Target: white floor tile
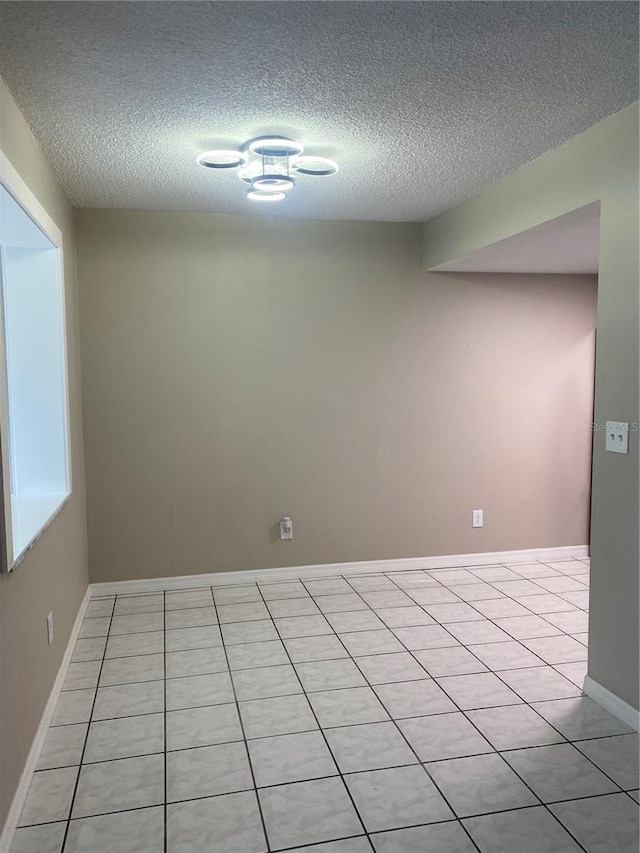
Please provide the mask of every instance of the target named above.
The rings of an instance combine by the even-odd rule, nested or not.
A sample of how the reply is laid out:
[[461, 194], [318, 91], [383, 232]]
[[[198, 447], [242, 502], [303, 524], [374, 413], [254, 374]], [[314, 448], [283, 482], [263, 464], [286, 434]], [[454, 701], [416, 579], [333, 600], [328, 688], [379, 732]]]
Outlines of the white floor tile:
[[367, 682], [354, 662], [348, 659], [309, 662], [296, 664], [295, 668], [306, 692], [313, 692], [332, 689], [366, 686]]
[[79, 765], [81, 759], [88, 726], [86, 723], [72, 725], [60, 726], [49, 728], [35, 768], [41, 770]]
[[232, 671], [248, 669], [266, 666], [274, 666], [289, 663], [289, 658], [281, 640], [271, 640], [262, 642], [240, 644], [228, 646], [227, 650], [229, 666]]
[[565, 742], [564, 737], [538, 715], [530, 706], [522, 704], [488, 709], [467, 711], [466, 715], [497, 750], [514, 749]]
[[243, 743], [235, 742], [170, 752], [167, 755], [167, 802], [173, 802], [253, 789], [253, 783], [247, 753], [247, 746]]
[[259, 795], [271, 849], [277, 850], [293, 846], [316, 843], [362, 833], [362, 827], [343, 782], [340, 778], [333, 778], [301, 782], [286, 785], [260, 789]]
[[393, 719], [400, 719], [425, 715], [445, 713], [457, 710], [456, 706], [433, 678], [421, 681], [401, 682], [375, 686], [373, 689]]
[[439, 677], [436, 681], [458, 706], [462, 710], [467, 710], [506, 705], [518, 704], [523, 701], [493, 673], [480, 673], [475, 674]]
[[220, 632], [220, 628], [215, 625], [210, 626], [169, 629], [166, 632], [166, 651], [169, 652], [192, 649], [221, 646], [222, 644]]
[[370, 687], [352, 688], [312, 693], [308, 697], [322, 727], [324, 728], [382, 721], [389, 718], [387, 713]]
[[297, 580], [294, 581], [259, 584], [260, 590], [265, 601], [280, 600], [303, 597], [308, 598], [309, 594], [302, 583]]
[[166, 727], [167, 749], [169, 751], [212, 745], [242, 740], [243, 735], [237, 708], [235, 703], [230, 703], [168, 712], [166, 716]]
[[164, 679], [164, 654], [154, 654], [105, 660], [102, 666], [99, 683], [100, 687], [147, 681], [160, 680]]
[[213, 606], [205, 606], [203, 607], [169, 610], [165, 614], [165, 625], [167, 629], [173, 629], [191, 627], [198, 627], [214, 625], [218, 622], [216, 610]]
[[87, 763], [92, 763], [164, 752], [164, 715], [160, 713], [93, 722], [90, 726], [83, 761]]
[[372, 836], [372, 841], [376, 853], [445, 853], [476, 853], [476, 849], [458, 821], [448, 821], [441, 823], [377, 833]]
[[130, 811], [72, 820], [69, 828], [69, 832], [65, 846], [65, 853], [112, 853], [116, 850], [120, 853], [164, 853], [164, 807], [158, 806]]
[[355, 662], [367, 680], [371, 685], [414, 680], [423, 680], [429, 674], [409, 652], [397, 652], [377, 655], [354, 657]]
[[215, 588], [213, 590], [213, 595], [216, 605], [261, 601], [262, 597], [256, 584], [243, 585]]
[[542, 801], [546, 803], [616, 792], [618, 787], [588, 761], [572, 744], [557, 744], [513, 751], [506, 751], [501, 754], [510, 765]]
[[387, 629], [382, 630], [362, 631], [339, 634], [340, 639], [349, 653], [353, 656], [360, 656], [405, 651], [402, 643]]
[[179, 677], [200, 675], [224, 672], [228, 670], [227, 660], [224, 648], [220, 647], [210, 647], [199, 649], [191, 649], [166, 653], [166, 675], [168, 679]]
[[313, 731], [251, 740], [248, 745], [251, 762], [257, 786], [262, 787], [337, 775], [338, 771], [324, 738], [320, 731]]
[[461, 646], [419, 650], [414, 652], [415, 657], [432, 677], [468, 674], [487, 671], [487, 667], [478, 658], [465, 648]]
[[552, 812], [583, 846], [588, 853], [637, 853], [639, 832], [639, 808], [626, 794], [597, 797], [556, 804], [549, 806]]
[[570, 740], [581, 740], [587, 738], [594, 738], [620, 734], [631, 733], [631, 729], [626, 725], [588, 697], [580, 696], [579, 697], [537, 702], [533, 704], [534, 709], [555, 728]]
[[20, 817], [18, 825], [22, 826], [66, 820], [68, 817], [78, 773], [78, 767], [63, 768], [39, 771], [35, 773]]
[[390, 722], [380, 722], [353, 726], [327, 729], [326, 736], [341, 772], [346, 773], [386, 768], [403, 765], [416, 764], [418, 760], [394, 724]]
[[358, 594], [354, 593], [340, 593], [342, 594], [324, 595], [315, 597], [315, 603], [322, 612], [326, 614], [331, 613], [367, 610], [368, 606]]
[[154, 631], [152, 632], [143, 632], [110, 636], [107, 643], [105, 657], [109, 659], [133, 656], [164, 653], [165, 635], [163, 631]]
[[166, 686], [166, 703], [167, 711], [171, 711], [202, 706], [228, 703], [234, 700], [233, 689], [229, 673], [221, 672], [187, 677], [168, 679]]
[[73, 819], [109, 812], [117, 812], [160, 804], [164, 803], [164, 757], [160, 755], [145, 756], [85, 765], [81, 768], [72, 813]]
[[159, 713], [164, 712], [164, 683], [159, 681], [136, 683], [98, 688], [92, 720], [104, 720], [119, 717], [136, 716], [144, 714]]
[[253, 602], [249, 603], [240, 603], [221, 605], [217, 606], [218, 617], [220, 624], [250, 621], [255, 621], [269, 618], [270, 614], [266, 606], [263, 602]]
[[17, 829], [9, 853], [61, 853], [62, 846], [67, 826], [66, 822], [59, 822], [21, 828]]
[[463, 823], [482, 853], [548, 853], [580, 853], [581, 849], [555, 818], [544, 808], [539, 806], [466, 819]]
[[285, 640], [284, 644], [293, 663], [328, 659], [349, 658], [348, 653], [338, 638], [334, 634], [314, 637], [294, 638]]
[[245, 732], [247, 738], [266, 737], [289, 733], [293, 733], [317, 729], [318, 725], [312, 711], [307, 697], [299, 695], [249, 701], [238, 703]]
[[492, 746], [478, 731], [461, 712], [454, 712], [400, 720], [397, 724], [422, 762], [427, 762], [492, 752]]
[[345, 775], [345, 780], [361, 817], [368, 832], [372, 832], [453, 819], [451, 810], [423, 768], [419, 765]]
[[575, 746], [599, 768], [621, 787], [626, 790], [634, 789], [638, 786], [640, 779], [639, 754], [639, 739], [637, 734], [628, 734], [598, 739], [588, 740], [575, 742]]
[[550, 666], [540, 666], [534, 668], [510, 670], [504, 670], [499, 673], [500, 678], [509, 685], [514, 692], [527, 702], [533, 702], [560, 699], [580, 696], [582, 690]]
[[451, 633], [441, 626], [437, 625], [421, 626], [414, 627], [394, 628], [392, 632], [409, 651], [436, 648], [451, 647], [459, 645], [458, 641]]
[[247, 791], [167, 805], [167, 853], [208, 853], [219, 850], [225, 853], [265, 853], [267, 847], [255, 792]]
[[90, 718], [94, 700], [96, 693], [95, 689], [83, 689], [70, 691], [61, 692], [56, 705], [51, 722], [51, 726], [65, 725], [88, 722]]
[[232, 675], [237, 699], [241, 701], [252, 699], [260, 699], [302, 693], [303, 691], [293, 666], [289, 663], [281, 665], [234, 671]]
[[164, 631], [164, 612], [151, 612], [138, 614], [115, 616], [110, 620], [110, 636], [116, 635], [158, 631]]
[[489, 754], [442, 761], [427, 765], [429, 772], [458, 816], [463, 817], [539, 804], [540, 803], [504, 760], [497, 754]]

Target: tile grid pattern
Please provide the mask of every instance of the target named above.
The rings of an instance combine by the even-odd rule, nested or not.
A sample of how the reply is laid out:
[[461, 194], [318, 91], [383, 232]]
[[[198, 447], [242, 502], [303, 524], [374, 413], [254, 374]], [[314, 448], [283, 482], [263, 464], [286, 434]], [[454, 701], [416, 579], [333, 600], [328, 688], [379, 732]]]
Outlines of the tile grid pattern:
[[[243, 738], [246, 748], [246, 743], [247, 739], [244, 725], [237, 696], [237, 692], [232, 679], [231, 679], [234, 701], [237, 711]], [[247, 755], [254, 789], [257, 790], [256, 780], [250, 754], [247, 747]], [[263, 832], [266, 838], [266, 827], [262, 807], [258, 797], [258, 809]], [[211, 592], [212, 601], [215, 611], [217, 620], [219, 620], [218, 611], [212, 589]], [[230, 672], [230, 669], [227, 646], [223, 644], [225, 659]], [[167, 834], [165, 829], [165, 853], [167, 853], [166, 849], [167, 839]]]
[[[144, 670], [146, 656], [150, 661], [155, 653], [153, 632], [144, 631], [156, 621], [151, 615], [162, 606], [164, 801], [162, 839], [158, 834], [156, 840], [145, 839], [146, 846], [135, 846], [138, 843], [132, 835], [126, 842], [126, 852], [140, 850], [172, 853], [182, 849], [179, 844], [172, 846], [166, 823], [172, 819], [167, 802], [176, 802], [178, 811], [184, 801], [194, 803], [201, 797], [191, 793], [188, 796], [170, 797], [166, 784], [171, 771], [167, 756], [183, 755], [189, 752], [189, 747], [174, 753], [167, 737], [170, 690], [181, 679], [189, 679], [188, 673], [168, 678], [167, 655], [182, 644], [186, 653], [199, 651], [198, 638], [203, 635], [206, 653], [212, 653], [222, 648], [226, 673], [232, 672], [229, 679], [231, 697], [214, 697], [214, 701], [197, 696], [195, 692], [190, 704], [188, 699], [176, 703], [176, 710], [207, 707], [209, 701], [214, 710], [217, 707], [227, 708], [232, 701], [239, 722], [239, 734], [229, 736], [234, 741], [242, 741], [251, 778], [251, 789], [259, 794], [255, 798], [260, 825], [253, 836], [251, 851], [284, 850], [300, 846], [299, 833], [303, 830], [292, 824], [289, 836], [278, 836], [273, 816], [273, 797], [270, 798], [269, 791], [282, 791], [295, 802], [297, 793], [313, 795], [313, 785], [326, 787], [334, 779], [338, 787], [332, 784], [329, 796], [349, 804], [343, 806], [342, 824], [348, 830], [341, 833], [335, 826], [327, 830], [321, 819], [315, 836], [313, 828], [304, 836], [303, 843], [313, 844], [334, 839], [361, 837], [363, 849], [401, 850], [401, 835], [417, 827], [416, 831], [442, 826], [448, 829], [457, 826], [469, 850], [490, 850], [484, 846], [481, 831], [474, 828], [474, 822], [491, 820], [492, 814], [500, 818], [521, 811], [521, 815], [537, 810], [539, 816], [540, 806], [566, 841], [574, 847], [567, 846], [566, 850], [590, 850], [589, 841], [579, 837], [569, 819], [563, 823], [554, 804], [562, 801], [580, 802], [581, 797], [589, 797], [590, 801], [615, 795], [633, 801], [633, 789], [637, 788], [637, 772], [633, 784], [620, 785], [596, 761], [572, 744], [577, 741], [585, 745], [590, 739], [597, 750], [603, 742], [606, 751], [607, 739], [620, 745], [620, 738], [628, 738], [622, 742], [623, 749], [634, 736], [626, 733], [630, 730], [611, 718], [607, 722], [605, 712], [594, 711], [586, 698], [580, 698], [580, 691], [574, 688], [557, 667], [562, 666], [564, 656], [570, 658], [566, 663], [576, 663], [575, 644], [566, 651], [553, 652], [553, 643], [540, 651], [546, 658], [534, 654], [512, 636], [501, 631], [486, 643], [467, 642], [466, 646], [448, 629], [475, 622], [475, 627], [483, 631], [496, 623], [473, 606], [475, 595], [487, 595], [474, 601], [495, 601], [505, 602], [504, 612], [521, 613], [522, 603], [510, 596], [510, 583], [517, 584], [511, 591], [546, 597], [532, 603], [533, 609], [526, 608], [525, 611], [541, 620], [535, 609], [550, 607], [554, 613], [581, 613], [585, 610], [562, 598], [562, 587], [567, 593], [574, 593], [576, 584], [587, 590], [588, 565], [575, 560], [552, 565], [528, 564], [519, 568], [527, 570], [524, 575], [519, 574], [517, 564], [510, 567], [478, 567], [470, 570], [445, 570], [403, 572], [300, 582], [254, 584], [210, 590], [185, 591], [184, 593], [152, 594], [147, 596], [119, 596], [114, 602], [107, 599], [103, 603], [96, 599], [85, 622], [88, 623], [86, 638], [102, 630], [112, 643], [114, 637], [121, 637], [112, 648], [104, 642], [92, 688], [86, 686], [74, 688], [78, 697], [92, 691], [90, 711], [79, 715], [87, 726], [80, 756], [61, 762], [60, 767], [97, 767], [85, 762], [87, 747], [96, 720], [110, 719], [95, 713], [99, 695], [98, 685], [101, 685], [106, 661], [127, 660], [116, 656], [116, 652], [128, 652], [127, 657]], [[330, 775], [325, 770], [320, 777], [302, 773], [283, 775], [277, 783], [258, 785], [250, 744], [267, 744], [277, 740], [276, 733], [267, 734], [266, 731], [247, 733], [245, 714], [253, 701], [254, 704], [269, 702], [269, 699], [302, 699], [310, 713], [308, 721], [288, 727], [283, 722], [285, 739], [294, 736], [286, 732], [320, 732], [333, 768]], [[85, 853], [88, 850], [70, 840], [70, 827], [89, 828], [97, 818], [74, 813], [81, 778], [77, 773], [69, 806], [62, 806], [56, 815], [50, 809], [38, 817], [38, 791], [32, 789], [20, 823], [23, 828], [16, 834], [16, 853], [28, 853], [30, 834], [45, 826], [50, 828], [51, 845], [45, 852]], [[480, 804], [474, 809], [460, 806], [456, 786], [452, 785], [449, 771], [460, 763], [460, 772], [465, 762], [496, 760], [511, 784], [519, 787], [520, 793], [514, 802], [506, 801], [491, 804]], [[526, 762], [535, 761], [535, 755], [542, 755], [545, 749], [553, 751], [561, 747], [571, 752], [571, 760], [585, 762], [579, 766], [591, 768], [594, 781], [593, 789], [576, 793], [568, 790], [559, 796], [538, 795], [540, 784], [536, 781], [536, 768], [531, 769]], [[379, 733], [382, 724], [388, 738], [390, 726], [410, 757], [401, 759], [401, 764], [380, 763], [371, 765], [370, 758], [363, 761], [359, 769], [341, 770], [340, 749], [336, 752], [335, 744], [343, 736], [375, 729]], [[482, 727], [473, 716], [490, 707], [492, 713], [530, 707], [533, 717], [554, 736], [541, 739], [540, 746], [534, 741], [500, 748], [491, 742], [492, 734]], [[419, 785], [428, 783], [433, 789], [434, 806], [431, 814], [417, 813], [412, 803], [405, 804], [407, 811], [399, 824], [396, 818], [388, 817], [388, 827], [370, 816], [366, 785], [391, 784], [390, 793], [400, 798], [399, 812], [402, 812], [402, 797], [411, 794], [409, 780], [415, 778], [415, 771], [424, 772], [424, 780], [420, 777]], [[445, 750], [442, 757], [421, 760], [420, 748], [415, 748], [411, 737], [407, 734], [406, 723], [452, 721], [464, 726], [472, 741], [480, 745], [462, 752], [455, 752], [450, 757]], [[430, 626], [444, 632], [435, 647], [459, 651], [478, 662], [470, 671], [462, 669], [463, 675], [436, 675], [434, 669], [432, 678], [429, 672], [429, 664], [420, 659], [420, 652], [429, 651], [429, 641], [404, 642], [404, 627], [423, 629]], [[522, 672], [535, 675], [538, 670], [553, 672], [567, 687], [559, 691], [564, 698], [557, 698], [553, 692], [546, 699], [539, 697], [534, 706], [526, 702], [516, 691], [513, 692], [508, 680], [500, 672]], [[578, 733], [580, 736], [566, 737], [562, 729], [567, 731], [562, 713], [556, 718], [548, 712], [545, 717], [545, 705], [553, 712], [560, 704], [560, 712], [569, 713], [576, 703], [596, 715], [591, 738], [587, 729]], [[486, 690], [478, 692], [477, 706], [464, 691], [460, 694], [455, 687], [466, 679], [488, 675], [492, 692], [496, 683], [506, 691], [497, 701]], [[534, 661], [519, 668], [503, 661], [489, 666], [473, 650], [475, 644], [487, 654], [487, 646], [494, 646], [498, 651], [511, 652], [525, 656], [525, 659]], [[269, 653], [275, 648], [281, 653], [276, 665], [263, 657], [261, 666], [242, 668], [230, 659], [234, 649], [241, 653], [257, 654], [269, 644]], [[415, 600], [420, 590], [440, 591], [434, 599], [454, 603], [454, 608], [438, 610], [438, 605], [429, 614], [429, 604], [421, 605]], [[109, 808], [109, 804], [105, 803], [104, 814], [122, 818], [122, 815], [138, 808], [151, 814], [153, 801], [137, 807], [128, 803]], [[382, 668], [393, 657], [399, 668], [381, 679], [367, 676], [367, 665], [378, 663]], [[207, 791], [205, 786], [201, 796], [231, 803], [230, 798], [237, 796], [234, 789]], [[249, 846], [242, 847], [237, 839], [234, 842], [232, 825], [225, 836], [225, 852], [238, 850], [239, 853], [249, 853]], [[131, 715], [117, 711], [115, 721], [141, 719], [139, 715], [149, 714], [149, 708], [130, 707]], [[331, 664], [339, 664], [338, 671], [345, 663], [359, 673], [356, 679], [348, 668], [338, 676], [337, 686], [331, 687]], [[357, 627], [362, 614], [370, 614], [377, 626], [376, 616], [382, 616], [383, 622], [373, 629]], [[547, 624], [550, 637], [562, 639], [568, 636], [542, 614], [542, 624]], [[436, 696], [435, 705], [430, 710], [426, 693], [426, 705], [419, 694], [411, 698], [417, 684], [418, 691], [427, 688]], [[403, 678], [399, 657], [411, 661], [414, 673], [407, 676], [408, 680], [394, 680]], [[50, 731], [78, 725], [74, 716], [62, 718]], [[209, 622], [210, 626], [190, 640], [187, 636], [191, 619], [194, 627]], [[114, 618], [120, 618], [118, 629], [126, 630], [127, 627], [132, 632], [124, 635], [133, 645], [122, 644], [122, 635], [114, 634]], [[300, 675], [314, 676], [314, 666], [319, 680], [314, 689], [305, 687], [305, 678]], [[548, 586], [559, 588], [558, 601], [546, 601]], [[309, 649], [306, 655], [292, 654], [296, 639]], [[325, 616], [343, 618], [342, 631], [329, 624]], [[168, 629], [167, 614], [173, 613], [172, 624], [184, 624], [186, 628]], [[410, 789], [399, 793], [391, 790], [396, 781], [402, 788], [404, 778]], [[335, 651], [322, 649], [314, 641], [322, 643], [329, 638]], [[153, 684], [153, 681], [126, 681], [131, 687]], [[111, 761], [124, 763], [117, 752], [114, 759], [103, 759], [103, 768]], [[274, 611], [294, 613], [300, 612], [300, 616], [274, 616]], [[120, 613], [134, 613], [134, 618], [123, 622]], [[537, 585], [539, 592], [531, 593], [536, 580], [546, 581], [544, 585]], [[176, 606], [185, 618], [175, 618], [176, 610], [170, 609], [169, 604]], [[392, 835], [397, 847], [384, 846]], [[334, 609], [330, 610], [333, 602], [327, 601], [327, 596], [336, 596]], [[96, 656], [96, 652], [86, 651], [79, 657]], [[264, 807], [271, 809], [271, 818], [265, 818]], [[65, 827], [61, 838], [54, 830], [59, 827]], [[133, 760], [138, 753], [126, 752], [127, 758]], [[146, 618], [135, 615], [138, 605]], [[167, 637], [176, 637], [170, 650]], [[251, 672], [260, 676], [253, 685]], [[74, 693], [73, 681], [65, 693]], [[191, 748], [193, 755], [198, 752], [197, 742]], [[91, 620], [106, 620], [94, 627]], [[238, 691], [249, 690], [243, 700]], [[389, 630], [385, 622], [399, 625]], [[56, 772], [54, 767], [38, 773]], [[523, 577], [529, 576], [525, 586], [521, 584]], [[322, 685], [322, 678], [328, 676], [328, 683]], [[44, 849], [34, 849], [34, 853], [45, 853]], [[339, 679], [346, 676], [346, 687]], [[415, 675], [415, 667], [419, 667], [419, 678]], [[346, 705], [341, 710], [340, 703], [345, 699]], [[241, 790], [248, 790], [247, 784], [241, 786]], [[89, 810], [89, 815], [101, 813]], [[540, 622], [535, 623], [539, 634]], [[473, 600], [465, 601], [465, 594]], [[329, 612], [321, 615], [321, 608]], [[312, 661], [305, 666], [305, 658]], [[441, 647], [442, 636], [446, 645]], [[208, 616], [208, 610], [212, 611], [212, 618]], [[558, 721], [559, 729], [552, 724]], [[341, 609], [353, 606], [353, 610]], [[237, 618], [239, 622], [226, 620]], [[518, 773], [518, 761], [520, 761], [520, 773]], [[100, 642], [93, 645], [99, 649]], [[456, 596], [456, 587], [461, 594]], [[496, 764], [491, 765], [495, 773]]]
[[[364, 823], [351, 793], [345, 783], [343, 774], [340, 770], [333, 753], [325, 731], [321, 726], [313, 705], [309, 702], [313, 717], [326, 745], [328, 751], [331, 755], [335, 763], [337, 770], [337, 774], [340, 778], [354, 810], [363, 829], [364, 835]], [[308, 698], [298, 672], [294, 665], [289, 652], [285, 644], [283, 643], [288, 660], [295, 673], [303, 695]], [[272, 624], [282, 641], [283, 638], [278, 630], [276, 622], [271, 612], [268, 617], [271, 619]], [[267, 601], [265, 599], [260, 585], [258, 585], [258, 590], [262, 601], [268, 609]], [[265, 835], [269, 838], [265, 824]]]
[[[79, 765], [69, 809], [69, 813], [71, 814], [77, 793], [80, 776], [80, 768], [82, 767], [87, 746], [89, 734], [89, 726], [87, 726], [86, 734], [83, 742]], [[115, 607], [115, 598], [112, 607], [108, 616], [107, 637], [110, 631], [113, 614]], [[89, 719], [90, 721], [93, 717], [98, 694], [96, 689], [93, 699]], [[101, 658], [98, 673], [98, 683], [104, 664], [106, 649], [106, 644]], [[66, 824], [62, 847], [64, 848], [69, 830], [69, 823]]]
[[[544, 801], [540, 800], [536, 797], [537, 802], [536, 805], [539, 803], [541, 805], [546, 809], [553, 818], [553, 813], [549, 810], [548, 806]], [[472, 842], [473, 842], [474, 848], [478, 847], [477, 846], [464, 823], [462, 823], [462, 826]], [[455, 812], [453, 808], [452, 809], [452, 804], [447, 801], [446, 799], [445, 792], [439, 788], [438, 789], [441, 795], [445, 800], [454, 813], [455, 815]], [[475, 724], [471, 718], [470, 721], [471, 723], [477, 731], [480, 736], [482, 736], [482, 732]], [[525, 779], [522, 780], [526, 786], [531, 792], [534, 797], [536, 796], [535, 793], [530, 787], [527, 783]], [[416, 662], [420, 663], [419, 662], [415, 657], [412, 652], [409, 648], [405, 646], [406, 651], [410, 653]], [[458, 706], [455, 702], [455, 700], [452, 700], [457, 710], [464, 713], [462, 708], [458, 707]], [[438, 788], [438, 784], [436, 780], [431, 775], [431, 779]], [[413, 749], [410, 742], [405, 738], [408, 746], [413, 750]], [[393, 576], [391, 575], [387, 575], [388, 578], [393, 581]], [[419, 761], [419, 757], [418, 754], [414, 752], [415, 756]], [[573, 840], [577, 843], [578, 843], [576, 838], [572, 835]], [[429, 769], [425, 765], [425, 769], [429, 774]], [[403, 733], [401, 729], [399, 729], [400, 733], [404, 736], [404, 731]], [[491, 812], [486, 812], [486, 811], [482, 813], [485, 814], [491, 814]], [[544, 664], [544, 660], [540, 660], [540, 664]], [[585, 849], [580, 845], [578, 845], [580, 850], [581, 849]], [[397, 727], [397, 721], [393, 720], [396, 724]], [[512, 809], [510, 810], [514, 811], [517, 809]], [[525, 809], [526, 806], [521, 807]], [[363, 601], [364, 603], [364, 599], [362, 599]], [[360, 593], [357, 594], [360, 595]], [[507, 766], [509, 766], [508, 763]], [[489, 853], [488, 850], [487, 853]], [[384, 701], [383, 704], [384, 706]], [[479, 849], [481, 848], [476, 848]]]

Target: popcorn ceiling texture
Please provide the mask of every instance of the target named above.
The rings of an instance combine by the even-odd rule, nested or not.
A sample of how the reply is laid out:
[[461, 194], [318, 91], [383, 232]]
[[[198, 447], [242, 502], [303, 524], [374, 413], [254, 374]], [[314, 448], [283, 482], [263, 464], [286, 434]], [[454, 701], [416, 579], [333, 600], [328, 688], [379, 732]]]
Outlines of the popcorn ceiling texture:
[[265, 213], [244, 197], [245, 188], [234, 173], [205, 171], [195, 163], [195, 155], [209, 147], [235, 145], [260, 133], [279, 132], [303, 142], [308, 152], [337, 158], [342, 170], [332, 178], [301, 177], [289, 200], [269, 207], [268, 214], [315, 218], [424, 221], [638, 99], [638, 11], [632, 2], [4, 2], [0, 4], [0, 71], [74, 206], [206, 211], [228, 213]]

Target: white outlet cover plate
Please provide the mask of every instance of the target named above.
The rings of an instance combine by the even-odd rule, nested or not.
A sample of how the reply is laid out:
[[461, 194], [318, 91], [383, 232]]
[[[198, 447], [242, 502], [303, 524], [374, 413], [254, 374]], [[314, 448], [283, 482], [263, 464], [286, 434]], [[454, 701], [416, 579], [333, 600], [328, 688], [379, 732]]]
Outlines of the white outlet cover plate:
[[606, 442], [605, 447], [607, 452], [619, 453], [624, 454], [628, 454], [628, 446], [629, 424], [624, 422], [620, 422], [606, 421]]

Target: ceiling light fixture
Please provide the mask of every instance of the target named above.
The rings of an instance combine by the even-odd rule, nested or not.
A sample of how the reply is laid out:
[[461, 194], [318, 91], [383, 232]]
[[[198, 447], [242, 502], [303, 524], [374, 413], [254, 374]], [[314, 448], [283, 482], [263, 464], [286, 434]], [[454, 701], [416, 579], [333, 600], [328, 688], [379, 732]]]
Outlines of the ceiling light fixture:
[[225, 149], [218, 149], [204, 152], [196, 158], [197, 163], [205, 168], [218, 169], [224, 169], [235, 168], [247, 162], [248, 156], [245, 152]]
[[338, 170], [338, 165], [327, 157], [301, 156], [304, 149], [301, 144], [285, 137], [270, 135], [253, 138], [244, 143], [239, 150], [222, 149], [204, 152], [196, 158], [197, 163], [207, 168], [216, 169], [227, 169], [238, 168], [238, 177], [251, 187], [246, 194], [248, 199], [260, 201], [278, 201], [286, 198], [287, 193], [295, 187], [296, 181], [294, 175], [317, 176], [327, 176], [335, 174]]
[[282, 200], [286, 197], [284, 192], [268, 192], [250, 189], [246, 194], [248, 199], [255, 201], [265, 201], [269, 202]]

